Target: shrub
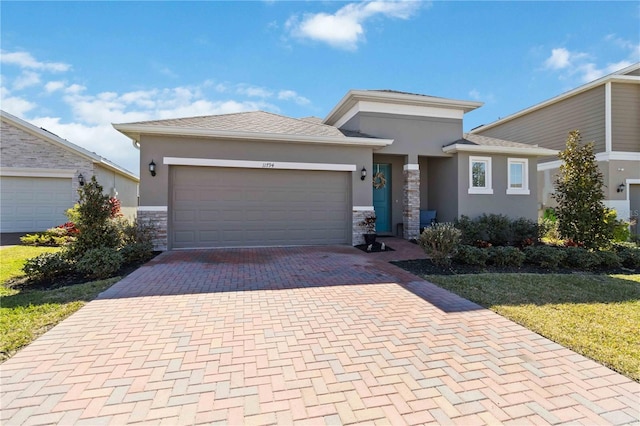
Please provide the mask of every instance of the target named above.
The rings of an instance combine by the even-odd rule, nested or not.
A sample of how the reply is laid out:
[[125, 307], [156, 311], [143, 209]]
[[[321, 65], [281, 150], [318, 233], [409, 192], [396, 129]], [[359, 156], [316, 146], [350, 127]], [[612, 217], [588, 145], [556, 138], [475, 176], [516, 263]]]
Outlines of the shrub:
[[476, 241], [485, 240], [487, 237], [483, 225], [479, 224], [467, 216], [463, 215], [461, 217], [455, 220], [455, 227], [461, 231], [461, 244], [466, 245], [475, 245]]
[[537, 241], [539, 232], [538, 225], [535, 221], [524, 218], [518, 218], [510, 222], [511, 238], [511, 244], [522, 247], [532, 245]]
[[602, 260], [598, 253], [581, 247], [574, 246], [565, 248], [566, 258], [566, 264], [571, 267], [576, 269], [587, 270], [595, 268], [601, 264]]
[[455, 228], [453, 224], [449, 223], [437, 223], [432, 226], [424, 229], [419, 238], [419, 244], [436, 265], [445, 266], [450, 264], [452, 256], [456, 254], [460, 241], [461, 235], [461, 231]]
[[145, 262], [150, 259], [153, 255], [153, 246], [151, 242], [136, 242], [134, 243], [130, 243], [121, 248], [119, 252], [123, 260], [124, 264], [136, 263], [140, 263]]
[[613, 241], [618, 242], [625, 242], [630, 240], [631, 233], [629, 227], [630, 223], [623, 220], [617, 219], [617, 212], [613, 209], [609, 209], [606, 214], [605, 218], [605, 222], [610, 229], [612, 234]]
[[488, 250], [468, 245], [461, 245], [458, 249], [456, 255], [455, 253], [454, 259], [458, 262], [469, 265], [485, 266], [489, 257]]
[[489, 249], [489, 261], [493, 264], [497, 266], [505, 266], [520, 267], [524, 261], [526, 256], [522, 251], [517, 248], [513, 247], [493, 247]]
[[54, 253], [45, 253], [27, 260], [24, 265], [23, 270], [28, 279], [33, 280], [49, 280], [59, 276], [73, 271], [73, 266], [63, 252], [58, 252]]
[[536, 242], [538, 238], [538, 224], [534, 221], [524, 218], [520, 218], [513, 220], [504, 215], [492, 214], [484, 214], [474, 219], [471, 219], [464, 215], [455, 221], [455, 226], [462, 231], [462, 244], [469, 245], [474, 245], [479, 247], [502, 246], [510, 245], [525, 246], [530, 245]]
[[640, 268], [640, 248], [626, 247], [616, 248], [616, 252], [623, 266], [633, 269]]
[[598, 252], [601, 262], [600, 266], [607, 269], [613, 269], [620, 268], [622, 265], [621, 258], [613, 251], [603, 250]]
[[567, 255], [564, 249], [543, 245], [539, 246], [534, 246], [526, 247], [523, 251], [525, 255], [525, 261], [528, 263], [539, 266], [544, 268], [555, 269], [562, 265], [565, 260]]
[[511, 226], [512, 225], [511, 221], [507, 216], [503, 215], [490, 214], [490, 215], [483, 214], [479, 219], [479, 222], [484, 224], [484, 228], [488, 235], [487, 241], [491, 243], [492, 245], [503, 246], [510, 244], [513, 240], [513, 236]]
[[123, 263], [123, 257], [116, 249], [108, 247], [102, 247], [89, 250], [79, 260], [76, 265], [77, 270], [90, 278], [102, 279], [110, 277], [114, 275], [119, 270]]

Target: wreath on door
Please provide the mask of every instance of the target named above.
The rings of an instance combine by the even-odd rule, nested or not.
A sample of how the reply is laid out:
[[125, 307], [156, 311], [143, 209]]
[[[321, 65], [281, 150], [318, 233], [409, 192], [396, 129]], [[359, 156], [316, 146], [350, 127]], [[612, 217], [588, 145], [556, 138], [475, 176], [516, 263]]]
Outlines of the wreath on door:
[[386, 178], [383, 172], [377, 172], [373, 177], [373, 186], [376, 190], [377, 189], [385, 188], [386, 184]]

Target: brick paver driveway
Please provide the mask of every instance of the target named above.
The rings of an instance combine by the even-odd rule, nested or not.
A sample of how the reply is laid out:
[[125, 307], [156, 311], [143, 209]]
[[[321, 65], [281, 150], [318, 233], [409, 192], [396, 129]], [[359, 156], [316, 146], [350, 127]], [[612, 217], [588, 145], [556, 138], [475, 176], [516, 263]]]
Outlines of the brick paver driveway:
[[633, 423], [639, 419], [640, 385], [490, 312], [419, 279], [387, 263], [349, 247], [165, 252], [119, 283], [2, 365], [1, 424], [121, 424], [138, 422], [176, 424], [212, 423], [245, 424], [344, 424], [366, 422], [398, 425], [435, 422], [465, 424], [500, 423], [533, 424], [579, 423], [584, 424]]

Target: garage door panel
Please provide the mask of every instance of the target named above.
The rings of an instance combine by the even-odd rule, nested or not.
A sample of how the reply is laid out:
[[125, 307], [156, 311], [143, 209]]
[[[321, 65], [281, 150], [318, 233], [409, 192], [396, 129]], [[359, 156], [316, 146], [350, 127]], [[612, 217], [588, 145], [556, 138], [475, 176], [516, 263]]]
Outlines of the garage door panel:
[[346, 172], [329, 172], [286, 170], [237, 169], [172, 166], [172, 198], [171, 202], [172, 218], [169, 231], [173, 236], [172, 244], [175, 248], [198, 247], [216, 247], [307, 244], [344, 244], [349, 242], [351, 221], [350, 196], [350, 175]]

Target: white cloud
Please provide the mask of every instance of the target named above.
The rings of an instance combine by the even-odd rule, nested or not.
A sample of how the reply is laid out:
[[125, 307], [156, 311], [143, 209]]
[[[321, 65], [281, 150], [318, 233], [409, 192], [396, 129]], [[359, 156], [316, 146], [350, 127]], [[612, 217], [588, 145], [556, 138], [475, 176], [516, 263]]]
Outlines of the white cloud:
[[260, 87], [252, 86], [243, 84], [239, 84], [237, 88], [237, 93], [245, 95], [249, 97], [268, 98], [273, 96], [273, 92], [267, 89]]
[[363, 25], [368, 20], [378, 15], [386, 18], [408, 19], [415, 14], [422, 5], [420, 1], [370, 1], [359, 3], [350, 3], [340, 9], [334, 14], [320, 13], [303, 15], [302, 20], [297, 16], [293, 16], [287, 20], [285, 26], [294, 37], [314, 40], [326, 43], [333, 47], [348, 50], [356, 50], [359, 43], [363, 41], [365, 32]]
[[2, 51], [0, 57], [0, 63], [11, 65], [16, 65], [23, 68], [55, 72], [64, 72], [70, 70], [71, 66], [67, 64], [59, 62], [43, 62], [36, 60], [29, 52], [8, 52]]
[[45, 89], [48, 93], [52, 93], [60, 90], [64, 88], [65, 87], [65, 83], [61, 81], [50, 81], [45, 84]]
[[40, 78], [40, 74], [32, 71], [23, 71], [14, 81], [13, 86], [14, 90], [21, 90], [25, 88], [37, 85], [41, 82]]
[[281, 90], [278, 94], [278, 99], [283, 100], [291, 100], [300, 105], [306, 105], [310, 104], [310, 100], [300, 95], [296, 92], [292, 90]]
[[36, 107], [36, 104], [28, 101], [28, 100], [15, 96], [11, 97], [5, 97], [6, 89], [4, 89], [2, 99], [2, 109], [16, 116], [20, 117], [24, 117], [25, 113], [32, 110]]
[[570, 53], [567, 49], [563, 48], [558, 48], [556, 49], [552, 49], [552, 53], [550, 57], [545, 61], [546, 68], [553, 69], [562, 69], [568, 67], [570, 64], [569, 57], [570, 59]]

